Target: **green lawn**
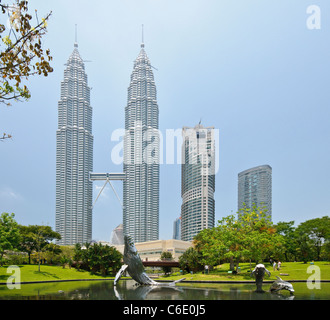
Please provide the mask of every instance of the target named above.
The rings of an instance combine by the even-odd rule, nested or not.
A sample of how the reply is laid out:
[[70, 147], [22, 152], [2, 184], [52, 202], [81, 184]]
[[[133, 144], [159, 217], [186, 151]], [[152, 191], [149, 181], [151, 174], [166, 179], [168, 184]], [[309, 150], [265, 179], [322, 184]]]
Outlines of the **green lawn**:
[[[45, 281], [64, 280], [74, 280], [97, 279], [106, 279], [115, 278], [109, 276], [105, 277], [98, 275], [93, 275], [89, 272], [85, 271], [79, 271], [73, 268], [62, 268], [61, 266], [57, 266], [41, 265], [39, 273], [38, 269], [38, 265], [20, 265], [21, 277], [21, 282]], [[0, 267], [0, 283], [6, 283], [7, 279], [13, 273], [7, 273], [7, 266], [2, 266], [4, 267]]]
[[[224, 264], [217, 268], [211, 271], [208, 275], [200, 273], [192, 274], [194, 275], [188, 274], [181, 275], [179, 272], [167, 277], [162, 277], [158, 280], [177, 280], [184, 277], [188, 280], [203, 281], [201, 280], [214, 281], [238, 281], [255, 280], [250, 275], [250, 263], [239, 263], [241, 270], [240, 274], [235, 275], [228, 273], [229, 268], [229, 264]], [[309, 267], [311, 266], [310, 263], [305, 264], [301, 262], [283, 262], [280, 271], [274, 271], [271, 265], [266, 263], [265, 266], [271, 273], [271, 277], [265, 276], [264, 280], [275, 280], [276, 276], [280, 276], [284, 280], [306, 280], [310, 277], [314, 275], [314, 271], [311, 273], [307, 273]], [[321, 272], [321, 280], [330, 280], [330, 262], [323, 262], [315, 262], [314, 265], [319, 267]], [[281, 273], [287, 274], [289, 275], [280, 275]], [[254, 265], [251, 267], [254, 268]]]
[[[79, 271], [73, 268], [69, 269], [68, 266], [64, 269], [60, 266], [41, 265], [41, 271], [38, 272], [38, 265], [20, 265], [21, 278], [21, 282], [68, 280], [107, 279], [113, 279], [115, 278], [110, 276], [104, 277], [97, 275], [93, 275], [89, 272], [85, 271]], [[249, 267], [249, 263], [240, 263], [241, 270], [240, 274], [235, 275], [228, 273], [229, 268], [229, 264], [224, 264], [213, 270], [208, 275], [200, 273], [182, 275], [178, 272], [168, 277], [160, 277], [159, 280], [177, 280], [184, 277], [188, 280], [194, 280], [199, 281], [203, 280], [212, 281], [232, 281], [253, 280], [255, 279], [250, 277]], [[306, 280], [315, 273], [307, 273], [308, 268], [310, 265], [309, 263], [305, 264], [301, 262], [283, 262], [280, 271], [273, 271], [272, 267], [268, 264], [265, 265], [267, 269], [271, 272], [270, 278], [266, 275], [264, 280], [275, 280], [276, 276], [280, 276], [283, 280]], [[316, 266], [320, 267], [321, 273], [321, 280], [330, 280], [330, 262], [315, 262]], [[11, 273], [7, 273], [7, 266], [0, 267], [0, 283], [6, 283], [7, 280]], [[280, 275], [280, 273], [284, 273], [289, 275]]]

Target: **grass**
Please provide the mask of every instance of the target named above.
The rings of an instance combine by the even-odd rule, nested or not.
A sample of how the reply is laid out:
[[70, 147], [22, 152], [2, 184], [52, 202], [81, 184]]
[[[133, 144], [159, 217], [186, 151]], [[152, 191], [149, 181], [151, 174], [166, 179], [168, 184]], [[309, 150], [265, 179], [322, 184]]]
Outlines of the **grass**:
[[[20, 268], [21, 282], [35, 282], [50, 281], [73, 280], [91, 280], [100, 279], [98, 280], [114, 279], [113, 275], [104, 277], [100, 275], [94, 275], [87, 271], [79, 271], [73, 268], [63, 268], [60, 266], [41, 265], [41, 269], [38, 273], [38, 265], [21, 265]], [[239, 274], [235, 275], [228, 273], [229, 268], [229, 264], [224, 264], [206, 274], [201, 273], [181, 275], [179, 271], [169, 276], [163, 277], [159, 277], [158, 280], [177, 280], [183, 277], [187, 280], [200, 281], [238, 281], [255, 280], [250, 275], [249, 269], [250, 267], [249, 263], [240, 263], [241, 272]], [[310, 263], [305, 264], [301, 262], [283, 262], [280, 271], [273, 271], [273, 268], [269, 264], [265, 264], [265, 266], [271, 273], [270, 278], [266, 275], [264, 280], [275, 280], [276, 276], [280, 276], [283, 280], [306, 280], [315, 273], [307, 273]], [[322, 261], [323, 262], [315, 262], [315, 265], [319, 267], [321, 271], [321, 280], [330, 280], [330, 263]], [[6, 283], [7, 279], [14, 273], [7, 273], [7, 266], [0, 267], [0, 283]], [[287, 274], [289, 275], [280, 275], [281, 273]]]
[[[158, 278], [158, 280], [177, 280], [183, 277], [187, 280], [200, 281], [245, 281], [250, 280], [254, 281], [254, 278], [250, 276], [250, 263], [240, 263], [239, 265], [241, 269], [240, 273], [235, 275], [235, 274], [228, 273], [229, 268], [229, 264], [224, 264], [217, 268], [213, 270], [208, 274], [204, 274], [201, 272], [194, 274], [185, 274], [183, 275], [178, 272], [170, 276], [162, 277]], [[307, 273], [309, 267], [311, 266], [310, 263], [305, 264], [301, 262], [283, 262], [280, 271], [274, 271], [270, 264], [265, 264], [266, 269], [271, 272], [271, 276], [266, 275], [264, 279], [265, 281], [270, 280], [276, 280], [276, 276], [280, 277], [284, 280], [306, 280], [310, 277], [314, 275], [314, 271], [311, 273]], [[330, 263], [322, 261], [323, 262], [315, 262], [314, 265], [319, 267], [321, 272], [321, 280], [330, 280]], [[283, 273], [289, 275], [279, 275]]]
[[[20, 270], [21, 282], [49, 281], [70, 280], [80, 280], [109, 279], [113, 279], [113, 276], [108, 276], [94, 275], [87, 271], [80, 271], [76, 269], [67, 267], [65, 268], [59, 266], [41, 265], [40, 272], [38, 270], [38, 265], [20, 265]], [[0, 283], [6, 283], [8, 277], [14, 273], [7, 273], [7, 266], [2, 266], [4, 267], [0, 267]]]

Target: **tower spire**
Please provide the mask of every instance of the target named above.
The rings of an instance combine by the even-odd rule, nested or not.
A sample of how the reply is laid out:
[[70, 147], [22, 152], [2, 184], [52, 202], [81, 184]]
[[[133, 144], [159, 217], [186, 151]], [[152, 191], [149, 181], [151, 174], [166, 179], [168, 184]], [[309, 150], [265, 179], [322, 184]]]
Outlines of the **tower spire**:
[[75, 24], [75, 40], [74, 47], [78, 47], [77, 38], [77, 24]]
[[144, 26], [142, 23], [142, 39], [141, 48], [144, 48]]

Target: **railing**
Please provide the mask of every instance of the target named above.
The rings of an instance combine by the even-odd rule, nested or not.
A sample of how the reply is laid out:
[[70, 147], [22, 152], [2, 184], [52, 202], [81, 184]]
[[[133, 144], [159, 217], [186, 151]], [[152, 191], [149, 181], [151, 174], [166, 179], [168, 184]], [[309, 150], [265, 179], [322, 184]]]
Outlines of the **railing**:
[[179, 262], [175, 261], [165, 260], [161, 260], [159, 261], [142, 261], [143, 265], [146, 266], [165, 267], [179, 267]]

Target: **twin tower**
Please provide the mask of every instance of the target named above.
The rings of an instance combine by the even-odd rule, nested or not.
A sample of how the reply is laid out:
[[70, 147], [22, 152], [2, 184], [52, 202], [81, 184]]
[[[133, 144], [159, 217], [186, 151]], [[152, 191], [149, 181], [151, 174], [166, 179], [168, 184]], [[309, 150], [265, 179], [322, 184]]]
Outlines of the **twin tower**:
[[[78, 52], [78, 45], [75, 43], [73, 52], [68, 60], [61, 85], [61, 97], [58, 103], [58, 129], [56, 133], [56, 230], [62, 237], [58, 244], [67, 245], [90, 242], [92, 238], [92, 205], [93, 181], [104, 181], [111, 184], [111, 180], [123, 180], [123, 233], [131, 236], [135, 242], [145, 242], [159, 239], [159, 196], [160, 152], [159, 113], [156, 88], [151, 64], [142, 44], [140, 52], [135, 61], [128, 89], [128, 99], [125, 111], [125, 134], [123, 140], [124, 149], [123, 156], [123, 173], [93, 173], [92, 109], [90, 105], [90, 90], [88, 86], [84, 63]], [[183, 127], [182, 160], [182, 173], [181, 240], [190, 241], [200, 230], [213, 227], [215, 218], [215, 203], [214, 199], [216, 163], [215, 158], [215, 131], [213, 126], [205, 128], [200, 124], [193, 128]]]
[[[156, 88], [151, 64], [145, 51], [142, 42], [140, 52], [135, 61], [128, 91], [128, 98], [125, 115], [124, 158], [123, 173], [119, 174], [106, 173], [102, 174], [93, 174], [93, 146], [92, 123], [92, 108], [90, 104], [90, 93], [83, 59], [79, 55], [77, 42], [69, 58], [64, 73], [64, 79], [61, 84], [61, 95], [58, 104], [58, 128], [56, 134], [56, 231], [60, 233], [62, 238], [58, 243], [62, 245], [72, 245], [76, 243], [84, 243], [92, 241], [92, 208], [93, 180], [123, 180], [123, 218], [124, 234], [129, 234], [135, 242], [143, 242], [159, 239], [159, 141], [157, 134], [159, 123], [159, 114]], [[148, 147], [148, 142], [152, 147], [148, 161], [142, 161], [143, 150]], [[149, 135], [149, 139], [140, 139]]]

